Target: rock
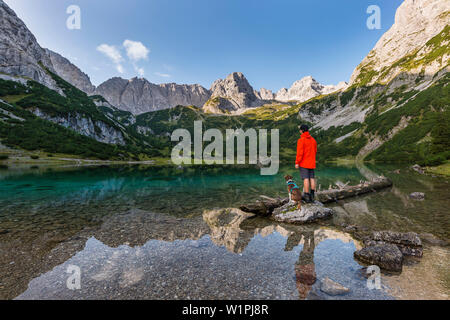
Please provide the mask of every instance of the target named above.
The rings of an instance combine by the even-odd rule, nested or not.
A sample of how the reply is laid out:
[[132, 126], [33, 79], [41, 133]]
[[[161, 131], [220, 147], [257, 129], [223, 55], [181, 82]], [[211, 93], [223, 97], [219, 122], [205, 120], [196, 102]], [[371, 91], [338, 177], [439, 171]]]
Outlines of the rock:
[[303, 224], [317, 222], [315, 221], [326, 219], [331, 217], [335, 213], [332, 209], [324, 207], [322, 203], [316, 202], [313, 204], [303, 204], [301, 210], [296, 210], [296, 206], [289, 203], [281, 207], [275, 209], [272, 216], [273, 219], [279, 222], [284, 222], [298, 224]]
[[333, 281], [327, 277], [323, 280], [321, 281], [321, 285], [320, 290], [325, 293], [332, 296], [342, 295], [346, 294], [350, 292], [350, 289], [345, 287], [338, 283]]
[[245, 212], [250, 213], [257, 214], [255, 215], [266, 217], [272, 215], [274, 209], [282, 206], [286, 204], [289, 200], [288, 198], [282, 199], [277, 199], [263, 198], [265, 199], [249, 204], [240, 206], [240, 208], [239, 209]]
[[122, 110], [128, 111], [136, 115], [148, 112], [171, 108], [180, 105], [188, 106], [192, 105], [200, 107], [210, 98], [210, 92], [206, 89], [198, 84], [188, 85], [181, 85], [172, 83], [156, 85], [143, 78], [135, 78], [128, 80], [117, 77], [115, 77], [106, 81], [97, 87], [95, 94], [103, 96], [109, 103]]
[[354, 257], [358, 260], [365, 264], [376, 265], [382, 269], [389, 271], [402, 272], [403, 254], [396, 245], [392, 244], [380, 244], [378, 245], [370, 246], [354, 252]]
[[421, 174], [424, 174], [425, 173], [421, 166], [417, 164], [413, 166], [412, 165], [411, 169]]
[[409, 195], [409, 198], [416, 200], [424, 200], [425, 198], [425, 194], [420, 192], [414, 192]]
[[397, 246], [404, 256], [408, 256], [423, 257], [423, 248], [421, 240], [417, 234], [412, 232], [407, 233], [403, 233], [390, 231], [377, 231], [372, 234], [369, 239], [365, 240], [364, 243], [366, 246], [370, 246], [388, 244], [393, 244]]

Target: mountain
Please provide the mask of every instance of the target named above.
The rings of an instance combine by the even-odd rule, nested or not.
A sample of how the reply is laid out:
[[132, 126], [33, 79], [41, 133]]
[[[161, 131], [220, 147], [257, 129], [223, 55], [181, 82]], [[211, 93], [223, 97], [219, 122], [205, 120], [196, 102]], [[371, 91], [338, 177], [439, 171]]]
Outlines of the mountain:
[[67, 59], [60, 55], [48, 49], [44, 49], [50, 59], [55, 73], [63, 79], [87, 94], [92, 94], [95, 90], [95, 86], [93, 86], [88, 75], [84, 73]]
[[88, 77], [66, 59], [40, 47], [31, 33], [15, 14], [0, 0], [1, 27], [0, 32], [0, 138], [3, 145], [34, 151], [38, 150], [102, 159], [146, 159], [157, 156], [168, 158], [173, 145], [170, 141], [171, 132], [179, 127], [193, 131], [193, 120], [203, 120], [205, 128], [217, 128], [223, 131], [229, 128], [272, 128], [280, 130], [280, 153], [283, 160], [292, 161], [298, 136], [298, 124], [302, 122], [310, 125], [319, 145], [319, 157], [321, 161], [342, 158], [359, 161], [412, 162], [428, 165], [438, 164], [450, 160], [450, 85], [449, 63], [450, 49], [450, 27], [446, 22], [449, 16], [448, 2], [405, 0], [398, 10], [395, 23], [356, 69], [349, 84], [342, 82], [335, 86], [324, 86], [309, 76], [297, 81], [288, 89], [281, 89], [277, 94], [265, 89], [255, 91], [243, 74], [236, 72], [214, 82], [209, 91], [199, 85], [153, 84], [144, 79], [135, 78], [128, 80], [114, 77], [93, 90]]
[[136, 115], [152, 111], [160, 110], [174, 107], [178, 105], [192, 105], [201, 106], [210, 98], [210, 92], [206, 89], [198, 84], [190, 85], [180, 85], [172, 83], [156, 85], [143, 78], [135, 78], [128, 80], [116, 77], [108, 80], [97, 87], [95, 91], [95, 95], [101, 95], [113, 105], [120, 109], [131, 112]]
[[342, 82], [337, 86], [325, 86], [316, 81], [312, 76], [307, 76], [293, 83], [290, 89], [283, 88], [278, 91], [275, 96], [275, 100], [283, 102], [294, 101], [302, 102], [323, 94], [328, 94], [336, 91], [341, 90], [347, 86], [346, 82]]
[[220, 113], [224, 112], [227, 113], [243, 111], [244, 109], [254, 107], [261, 106], [263, 103], [257, 95], [255, 91], [243, 74], [239, 72], [233, 72], [224, 79], [216, 80], [212, 85], [210, 90], [211, 94], [210, 98], [203, 107], [204, 111], [210, 113]]
[[31, 79], [45, 85], [50, 88], [57, 90], [56, 82], [48, 75], [42, 66], [46, 67], [53, 71], [53, 65], [45, 50], [39, 45], [36, 39], [23, 22], [7, 4], [2, 0], [0, 2], [0, 75], [4, 75], [24, 77]]
[[309, 101], [300, 107], [298, 117], [313, 124], [313, 131], [319, 142], [322, 158], [337, 158], [342, 157], [360, 160], [367, 160], [389, 162], [416, 162], [427, 165], [435, 165], [450, 159], [450, 89], [448, 85], [450, 79], [449, 68], [450, 46], [449, 1], [439, 1], [405, 0], [397, 10], [395, 23], [391, 29], [386, 32], [374, 48], [357, 68], [352, 76], [349, 87], [345, 90]]
[[259, 95], [262, 100], [275, 100], [275, 94], [270, 90], [263, 88], [261, 88], [259, 92]]
[[[414, 81], [418, 76], [429, 78], [448, 64], [450, 53], [450, 46], [448, 38], [450, 15], [450, 1], [434, 0], [405, 0], [397, 10], [394, 24], [381, 38], [373, 49], [355, 70], [351, 77], [350, 85], [370, 85], [376, 83], [388, 83], [403, 72]], [[433, 38], [444, 31], [443, 37]]]

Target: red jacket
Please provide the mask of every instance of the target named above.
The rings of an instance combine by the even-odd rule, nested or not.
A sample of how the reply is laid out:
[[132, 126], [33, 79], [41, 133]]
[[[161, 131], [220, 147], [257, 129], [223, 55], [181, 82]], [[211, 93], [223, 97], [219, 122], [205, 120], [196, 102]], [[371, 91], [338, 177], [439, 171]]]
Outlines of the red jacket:
[[297, 150], [296, 165], [304, 168], [311, 169], [315, 169], [316, 167], [317, 141], [308, 133], [310, 132], [306, 132], [301, 135], [301, 137], [298, 141], [297, 146]]

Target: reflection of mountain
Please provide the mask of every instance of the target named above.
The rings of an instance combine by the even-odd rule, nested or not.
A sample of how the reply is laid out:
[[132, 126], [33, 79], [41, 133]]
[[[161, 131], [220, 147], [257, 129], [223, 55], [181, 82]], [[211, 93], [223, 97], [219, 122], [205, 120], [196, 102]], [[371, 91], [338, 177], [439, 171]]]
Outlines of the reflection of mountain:
[[[0, 298], [5, 299], [13, 298], [25, 290], [30, 280], [52, 269], [73, 257], [85, 247], [89, 239], [98, 239], [100, 244], [106, 248], [118, 248], [123, 245], [138, 250], [153, 240], [171, 243], [177, 241], [199, 240], [209, 234], [213, 243], [219, 246], [223, 246], [231, 253], [242, 253], [256, 235], [266, 237], [274, 233], [278, 233], [285, 237], [289, 237], [290, 241], [298, 237], [298, 242], [294, 243], [292, 248], [304, 242], [302, 238], [305, 233], [312, 233], [316, 244], [328, 238], [336, 238], [349, 239], [339, 233], [328, 230], [274, 223], [266, 219], [247, 219], [249, 215], [237, 209], [228, 209], [205, 211], [203, 217], [181, 218], [134, 209], [126, 212], [105, 217], [102, 222], [87, 225], [83, 228], [75, 225], [73, 230], [70, 229], [71, 223], [61, 223], [67, 227], [59, 228], [52, 223], [48, 230], [41, 221], [40, 234], [32, 235], [28, 238], [15, 234], [0, 235], [0, 274], [4, 275], [0, 289]], [[139, 272], [131, 268], [123, 283], [131, 282], [138, 278]], [[107, 274], [109, 269], [105, 267], [97, 273], [100, 278], [103, 273]]]

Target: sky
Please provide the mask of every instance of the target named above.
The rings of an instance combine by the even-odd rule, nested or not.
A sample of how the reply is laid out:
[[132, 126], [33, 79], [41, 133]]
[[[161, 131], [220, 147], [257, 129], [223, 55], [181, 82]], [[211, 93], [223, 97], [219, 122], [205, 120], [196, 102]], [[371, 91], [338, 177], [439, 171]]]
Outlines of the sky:
[[[341, 81], [348, 81], [354, 69], [375, 45], [380, 38], [393, 24], [396, 10], [403, 0], [211, 0], [5, 0], [33, 33], [42, 47], [48, 48], [64, 56], [89, 75], [94, 85], [98, 85], [110, 78], [116, 76], [128, 79], [136, 76], [145, 78], [154, 83], [175, 82], [181, 84], [200, 84], [209, 89], [212, 82], [233, 72], [242, 72], [255, 89], [265, 88], [276, 91], [283, 87], [290, 87], [294, 81], [310, 75], [323, 84], [336, 84]], [[370, 5], [379, 6], [381, 15], [381, 28], [369, 30], [366, 23], [372, 13], [366, 13]], [[67, 28], [67, 20], [76, 25], [77, 20], [72, 19], [74, 11], [67, 9], [74, 5], [79, 7], [80, 29]]]

